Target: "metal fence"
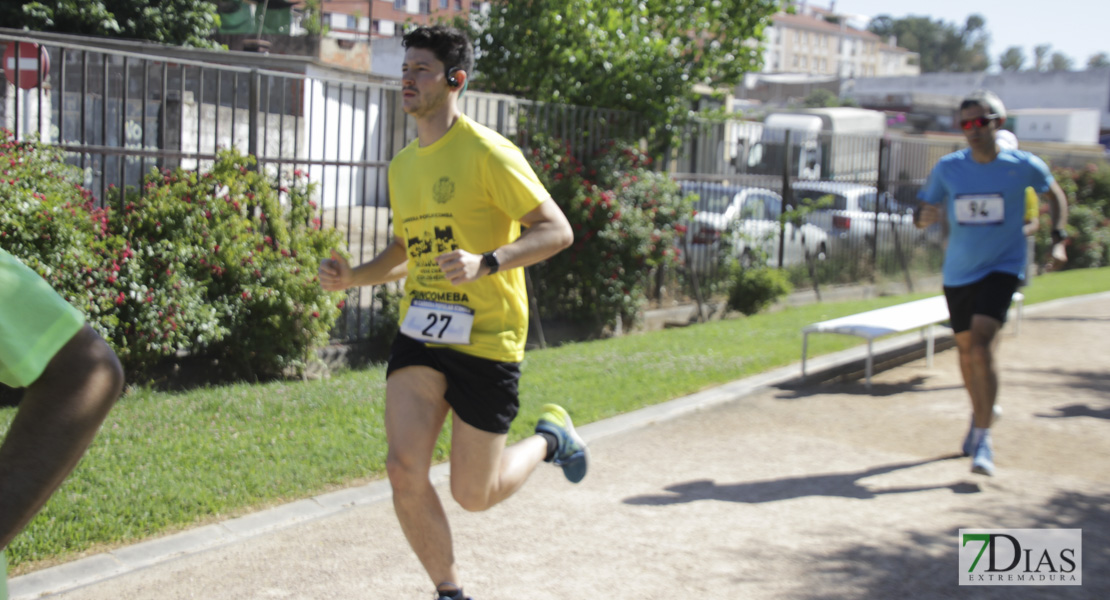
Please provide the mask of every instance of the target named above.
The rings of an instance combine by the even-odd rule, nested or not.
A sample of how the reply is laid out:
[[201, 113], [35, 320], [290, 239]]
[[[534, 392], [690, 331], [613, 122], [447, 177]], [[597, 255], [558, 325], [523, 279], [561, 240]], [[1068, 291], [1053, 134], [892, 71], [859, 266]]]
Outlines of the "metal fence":
[[[392, 238], [386, 174], [391, 157], [416, 137], [415, 123], [402, 110], [400, 85], [321, 74], [319, 67], [302, 60], [298, 72], [222, 64], [184, 58], [179, 48], [169, 57], [92, 47], [77, 43], [0, 33], [0, 46], [22, 46], [17, 42], [36, 41], [42, 52], [17, 57], [17, 77], [25, 77], [23, 68], [38, 72], [46, 61], [52, 66], [46, 82], [30, 89], [4, 82], [0, 122], [20, 139], [37, 138], [67, 151], [67, 161], [83, 170], [85, 187], [93, 191], [101, 205], [118, 196], [114, 190], [132, 186], [143, 192], [142, 178], [153, 169], [207, 170], [221, 149], [234, 148], [256, 157], [258, 167], [284, 178], [301, 169], [317, 186], [321, 224], [342, 230], [354, 262], [369, 260]], [[538, 131], [564, 140], [579, 157], [599, 150], [608, 139], [637, 137], [643, 125], [637, 116], [622, 111], [554, 105], [471, 91], [462, 96], [463, 112], [525, 147]], [[375, 323], [374, 290], [354, 290], [335, 333], [338, 342], [364, 340]]]
[[[19, 77], [38, 72], [46, 59], [53, 67], [44, 85], [28, 89], [4, 83], [0, 122], [22, 139], [34, 135], [67, 151], [68, 161], [84, 170], [84, 183], [103, 203], [113, 197], [112, 189], [138, 185], [150, 169], [207, 169], [221, 148], [236, 148], [255, 157], [260, 168], [283, 177], [300, 168], [318, 185], [320, 221], [343, 232], [354, 262], [367, 261], [386, 245], [392, 236], [386, 175], [390, 158], [416, 137], [415, 124], [400, 108], [400, 86], [332, 72], [307, 60], [253, 58], [254, 67], [210, 62], [243, 59], [243, 54], [197, 53], [198, 60], [178, 48], [164, 56], [93, 47], [54, 38], [37, 38], [43, 52], [17, 60]], [[729, 120], [693, 122], [659, 165], [700, 198], [685, 240], [687, 268], [668, 274], [655, 273], [655, 300], [664, 284], [686, 299], [721, 287], [728, 265], [760, 259], [789, 272], [796, 285], [810, 287], [891, 277], [912, 282], [912, 274], [939, 272], [944, 232], [906, 227], [907, 211], [938, 157], [964, 146], [961, 139], [935, 140], [817, 133], [803, 138], [789, 131], [766, 130], [758, 123]], [[469, 91], [460, 100], [465, 113], [525, 147], [538, 132], [564, 141], [579, 158], [593, 153], [612, 138], [635, 139], [645, 134], [646, 124], [635, 115], [613, 110], [555, 105]], [[361, 341], [375, 324], [374, 290], [353, 290], [335, 334], [337, 341]], [[790, 220], [793, 211], [821, 198], [834, 204]], [[1078, 164], [1090, 157], [1044, 154], [1053, 164]], [[0, 46], [33, 39], [33, 35], [0, 34]]]
[[[967, 146], [959, 136], [936, 139], [882, 135], [855, 135], [764, 129], [760, 124], [741, 121], [701, 121], [690, 126], [675, 160], [674, 175], [686, 194], [697, 194], [696, 213], [684, 241], [687, 251], [687, 272], [697, 283], [684, 282], [691, 290], [696, 286], [712, 290], [724, 284], [730, 265], [760, 261], [788, 271], [796, 286], [819, 288], [824, 285], [893, 279], [905, 281], [913, 289], [914, 278], [940, 273], [946, 236], [942, 224], [918, 231], [912, 224], [912, 209], [933, 165], [944, 155]], [[1031, 149], [1053, 166], [1076, 167], [1104, 160], [1100, 152], [1054, 151], [1041, 148]]]

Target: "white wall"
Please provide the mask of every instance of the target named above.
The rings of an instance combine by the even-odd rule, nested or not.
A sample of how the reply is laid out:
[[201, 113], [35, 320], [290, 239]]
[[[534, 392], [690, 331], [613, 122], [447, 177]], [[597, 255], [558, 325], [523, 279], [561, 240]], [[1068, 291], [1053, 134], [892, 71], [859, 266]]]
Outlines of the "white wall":
[[917, 94], [936, 97], [946, 96], [951, 98], [954, 111], [960, 99], [973, 90], [984, 88], [996, 92], [1009, 110], [1028, 109], [1066, 108], [1095, 109], [1099, 114], [1099, 127], [1110, 131], [1110, 69], [1085, 71], [1034, 73], [929, 73], [914, 77], [857, 78], [842, 83], [842, 94], [863, 101], [869, 98], [881, 98], [903, 94]]
[[1013, 119], [1014, 132], [1020, 141], [1045, 141], [1087, 144], [1098, 144], [1098, 132], [1099, 112], [1093, 109], [1026, 109], [1010, 111], [1010, 115]]
[[[304, 90], [305, 114], [310, 115], [306, 131], [308, 156], [321, 161], [382, 161], [386, 164], [391, 157], [382, 155], [380, 118], [383, 100], [380, 88], [359, 86], [355, 92], [350, 85], [324, 84], [314, 77], [313, 67], [306, 73], [310, 79]], [[380, 198], [384, 201], [385, 195], [378, 194], [385, 179], [385, 167], [358, 167], [323, 165], [312, 165], [307, 168], [311, 180], [319, 182], [320, 200], [325, 209], [339, 206], [373, 204]]]

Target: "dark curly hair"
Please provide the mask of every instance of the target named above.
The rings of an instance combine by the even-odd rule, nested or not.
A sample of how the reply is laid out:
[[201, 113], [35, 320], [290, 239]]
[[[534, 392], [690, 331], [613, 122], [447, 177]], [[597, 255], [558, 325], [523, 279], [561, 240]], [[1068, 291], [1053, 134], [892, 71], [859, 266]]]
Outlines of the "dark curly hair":
[[415, 48], [431, 50], [439, 61], [445, 65], [446, 72], [450, 73], [452, 69], [460, 69], [470, 74], [474, 63], [473, 47], [467, 35], [458, 29], [442, 25], [419, 27], [405, 34], [402, 39], [402, 45], [404, 49]]

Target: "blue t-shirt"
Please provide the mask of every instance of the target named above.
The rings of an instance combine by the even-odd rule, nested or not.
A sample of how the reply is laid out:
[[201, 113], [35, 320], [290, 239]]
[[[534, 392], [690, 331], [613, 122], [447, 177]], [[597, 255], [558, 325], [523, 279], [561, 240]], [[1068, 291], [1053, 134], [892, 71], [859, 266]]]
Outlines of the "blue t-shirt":
[[919, 199], [931, 204], [943, 204], [949, 227], [949, 238], [943, 269], [944, 286], [962, 286], [976, 282], [992, 272], [1002, 272], [1024, 277], [1027, 247], [1023, 232], [1026, 188], [1031, 187], [1038, 192], [1048, 191], [1053, 178], [1046, 164], [1039, 158], [1025, 151], [1002, 149], [995, 160], [987, 164], [976, 163], [969, 148], [944, 156], [935, 166], [925, 187], [919, 193]]

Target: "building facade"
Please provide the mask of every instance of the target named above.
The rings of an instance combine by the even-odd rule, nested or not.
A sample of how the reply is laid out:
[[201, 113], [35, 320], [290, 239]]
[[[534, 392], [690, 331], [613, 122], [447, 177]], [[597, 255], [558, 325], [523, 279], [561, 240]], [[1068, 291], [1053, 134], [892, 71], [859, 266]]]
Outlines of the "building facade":
[[886, 40], [868, 31], [850, 26], [848, 17], [836, 14], [833, 10], [804, 4], [795, 5], [795, 13], [780, 12], [773, 17], [773, 26], [766, 30], [763, 73], [802, 74], [823, 77], [853, 78], [860, 77], [911, 76], [920, 73], [918, 55], [898, 46], [893, 39]]
[[405, 24], [426, 25], [441, 19], [448, 19], [469, 14], [474, 0], [322, 0], [323, 21], [330, 29], [329, 36], [344, 39], [358, 39], [395, 37], [402, 35]]

